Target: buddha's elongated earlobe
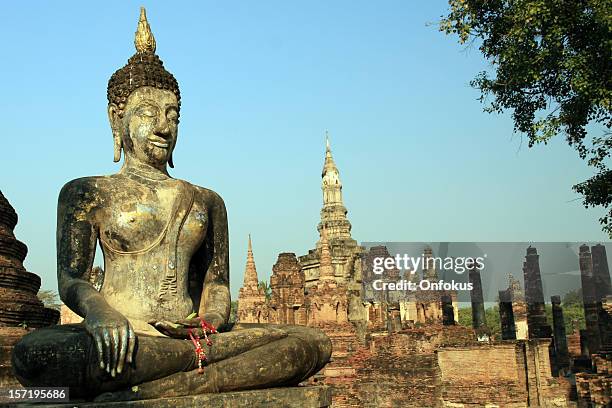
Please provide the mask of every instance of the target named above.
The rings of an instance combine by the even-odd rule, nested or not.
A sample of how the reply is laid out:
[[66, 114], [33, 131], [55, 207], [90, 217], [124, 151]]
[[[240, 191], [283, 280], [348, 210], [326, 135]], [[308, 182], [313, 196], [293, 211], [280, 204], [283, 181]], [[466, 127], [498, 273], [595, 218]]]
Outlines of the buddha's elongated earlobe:
[[[173, 143], [169, 152], [169, 155], [168, 164], [170, 168], [174, 168], [173, 157], [173, 153], [176, 145], [177, 139], [175, 139]], [[176, 138], [178, 138], [178, 134], [177, 133]]]
[[114, 103], [110, 103], [107, 110], [109, 121], [113, 135], [114, 147], [114, 162], [118, 162], [121, 157], [121, 152], [123, 145], [121, 137], [120, 125], [121, 113], [118, 106]]
[[121, 158], [122, 143], [121, 138], [121, 137], [115, 134], [114, 135], [113, 137], [114, 141], [114, 162], [119, 162]]

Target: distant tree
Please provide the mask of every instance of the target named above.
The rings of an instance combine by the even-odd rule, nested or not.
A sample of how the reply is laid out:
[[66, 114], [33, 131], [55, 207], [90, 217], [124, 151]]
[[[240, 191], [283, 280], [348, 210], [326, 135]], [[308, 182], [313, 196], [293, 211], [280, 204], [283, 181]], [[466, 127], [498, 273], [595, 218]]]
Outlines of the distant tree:
[[563, 307], [568, 307], [578, 305], [582, 308], [583, 301], [582, 290], [583, 289], [579, 288], [569, 292], [563, 297], [562, 304]]
[[[569, 335], [580, 329], [584, 329], [585, 327], [584, 311], [581, 303], [577, 303], [565, 304], [562, 303], [564, 322], [566, 334]], [[553, 325], [552, 310], [552, 304], [546, 304], [545, 309], [547, 317], [548, 324]]]
[[501, 321], [498, 304], [494, 306], [490, 307], [485, 310], [485, 320], [488, 327], [492, 336], [500, 338], [501, 334]]
[[458, 313], [458, 323], [463, 326], [470, 327], [472, 326], [472, 311], [471, 307], [462, 307], [464, 308], [459, 308]]
[[[527, 135], [530, 147], [538, 143], [546, 143], [557, 134], [564, 134], [567, 141], [596, 172], [593, 177], [572, 187], [582, 196], [585, 207], [601, 206], [608, 211], [600, 219], [603, 230], [612, 237], [612, 171], [609, 167], [609, 159], [612, 146], [612, 59], [611, 31], [612, 1], [606, 0], [449, 0], [450, 11], [439, 23], [439, 29], [447, 34], [457, 34], [461, 43], [476, 42], [485, 59], [491, 63], [493, 72], [482, 71], [471, 81], [471, 85], [481, 91], [481, 102], [493, 96], [485, 111], [497, 113], [511, 109], [514, 121], [514, 130]], [[600, 125], [604, 130], [591, 130], [597, 135], [588, 137], [587, 127], [590, 123]]]
[[[562, 304], [566, 334], [572, 334], [575, 330], [584, 329], [585, 325], [584, 312], [582, 304], [582, 289], [577, 289], [567, 293], [564, 297]], [[499, 314], [499, 306], [493, 306], [485, 309], [485, 315], [486, 323], [492, 335], [501, 335], [501, 320]], [[472, 327], [472, 311], [471, 307], [459, 308], [459, 324], [468, 327]], [[552, 327], [553, 322], [552, 317], [552, 304], [545, 304], [545, 310], [548, 322]]]
[[[485, 321], [491, 335], [495, 336], [501, 334], [501, 325], [498, 306], [493, 306], [485, 309]], [[468, 327], [472, 327], [472, 308], [470, 307], [459, 308], [459, 324]]]
[[39, 291], [37, 295], [38, 299], [43, 303], [45, 307], [57, 310], [61, 310], [61, 302], [57, 293], [52, 290], [48, 290], [44, 289]]
[[265, 294], [266, 300], [271, 300], [272, 292], [271, 288], [268, 283], [267, 281], [260, 281], [258, 285], [259, 288], [263, 289], [263, 290]]
[[566, 333], [570, 334], [574, 331], [586, 328], [583, 304], [582, 289], [578, 288], [569, 292], [563, 297], [562, 304], [566, 329]]
[[238, 301], [232, 301], [231, 304], [229, 321], [230, 323], [234, 323], [237, 322], [237, 315], [238, 305]]

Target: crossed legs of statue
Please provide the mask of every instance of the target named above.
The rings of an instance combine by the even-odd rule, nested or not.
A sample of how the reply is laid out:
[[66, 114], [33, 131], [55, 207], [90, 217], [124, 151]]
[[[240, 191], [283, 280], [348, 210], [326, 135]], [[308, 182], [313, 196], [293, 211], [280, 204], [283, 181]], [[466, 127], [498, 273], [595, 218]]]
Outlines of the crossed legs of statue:
[[25, 386], [70, 386], [71, 397], [88, 398], [99, 395], [99, 399], [123, 400], [128, 399], [144, 399], [205, 393], [296, 385], [317, 372], [328, 362], [331, 354], [331, 342], [319, 329], [300, 326], [263, 324], [236, 324], [231, 331], [212, 335], [213, 345], [209, 347], [204, 344], [207, 361], [202, 374], [197, 374], [197, 360], [192, 341], [139, 335], [134, 362], [114, 378], [99, 368], [98, 356], [92, 339], [79, 323], [40, 329], [27, 335], [16, 345], [13, 355], [13, 365], [16, 376]]

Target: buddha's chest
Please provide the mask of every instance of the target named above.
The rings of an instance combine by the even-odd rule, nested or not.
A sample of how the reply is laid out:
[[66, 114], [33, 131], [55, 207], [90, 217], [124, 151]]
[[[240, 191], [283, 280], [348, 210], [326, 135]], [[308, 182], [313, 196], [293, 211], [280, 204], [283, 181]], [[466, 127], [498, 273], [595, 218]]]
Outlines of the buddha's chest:
[[204, 204], [197, 199], [195, 192], [191, 186], [171, 185], [152, 188], [135, 188], [130, 191], [116, 192], [120, 197], [111, 197], [111, 202], [100, 218], [99, 223], [100, 238], [104, 245], [112, 250], [123, 252], [145, 252], [153, 249], [157, 246], [180, 244], [180, 248], [196, 250], [204, 238], [208, 227], [208, 211]]

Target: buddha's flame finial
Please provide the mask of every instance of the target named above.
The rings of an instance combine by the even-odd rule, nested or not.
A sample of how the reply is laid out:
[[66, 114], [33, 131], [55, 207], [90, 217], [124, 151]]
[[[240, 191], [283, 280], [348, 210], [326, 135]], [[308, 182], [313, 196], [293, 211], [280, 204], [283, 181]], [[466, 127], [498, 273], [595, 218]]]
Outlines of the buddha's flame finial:
[[138, 53], [154, 53], [156, 49], [156, 44], [155, 39], [148, 23], [146, 16], [146, 11], [144, 7], [141, 7], [139, 20], [134, 42], [136, 49]]

